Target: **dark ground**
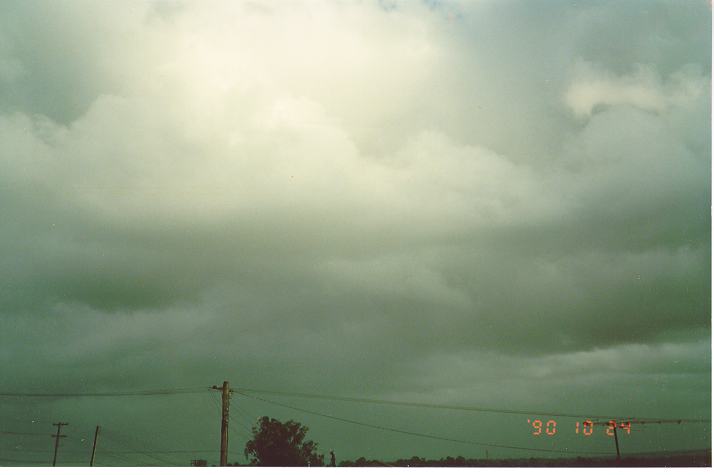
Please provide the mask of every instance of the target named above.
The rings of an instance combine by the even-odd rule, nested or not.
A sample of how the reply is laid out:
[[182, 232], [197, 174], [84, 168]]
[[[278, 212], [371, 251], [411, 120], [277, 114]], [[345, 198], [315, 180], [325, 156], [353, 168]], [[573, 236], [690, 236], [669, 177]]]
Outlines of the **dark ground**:
[[382, 467], [386, 466], [405, 467], [613, 467], [617, 466], [624, 467], [712, 467], [712, 454], [711, 450], [670, 453], [625, 455], [618, 462], [615, 457], [539, 458], [505, 459], [466, 459], [462, 457], [449, 457], [436, 460], [428, 460], [417, 457], [386, 462], [361, 458], [354, 461], [344, 461], [339, 464], [344, 467]]

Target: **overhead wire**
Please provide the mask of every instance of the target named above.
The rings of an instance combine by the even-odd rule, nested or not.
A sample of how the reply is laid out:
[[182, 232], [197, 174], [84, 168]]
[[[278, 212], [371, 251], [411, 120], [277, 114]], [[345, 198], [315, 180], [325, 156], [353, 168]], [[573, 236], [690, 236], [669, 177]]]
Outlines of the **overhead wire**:
[[241, 407], [237, 406], [232, 408], [231, 414], [237, 413], [241, 423], [240, 426], [245, 431], [248, 436], [252, 437], [253, 435], [252, 430], [253, 424], [251, 421], [250, 415], [246, 412], [245, 412]]
[[[580, 451], [545, 449], [496, 444], [458, 439], [362, 422], [322, 413], [259, 397], [255, 394], [265, 394], [286, 397], [326, 400], [355, 403], [386, 405], [432, 409], [480, 412], [503, 414], [534, 415], [557, 417], [566, 417], [595, 420], [600, 419], [610, 419], [627, 420], [640, 423], [711, 423], [711, 419], [695, 418], [661, 419], [626, 416], [598, 415], [532, 410], [519, 410], [477, 406], [455, 405], [381, 399], [271, 390], [239, 387], [231, 389], [232, 393], [282, 407], [346, 423], [380, 430], [433, 439], [479, 446], [541, 452], [603, 454], [609, 454], [609, 452]], [[143, 397], [211, 393], [209, 386], [195, 386], [190, 387], [93, 392], [34, 393], [30, 392], [0, 392], [0, 398], [58, 398], [103, 397]], [[175, 450], [171, 451], [157, 451], [134, 450], [130, 451], [102, 451], [103, 455], [124, 454], [135, 454], [150, 458], [166, 465], [175, 465], [174, 463], [156, 456], [151, 453], [200, 453], [204, 451]], [[236, 424], [251, 436], [252, 434], [239, 419], [242, 416], [247, 418], [249, 428], [252, 424], [249, 416], [237, 405], [234, 409], [239, 418], [231, 417], [230, 429], [237, 436], [242, 437], [235, 429]], [[45, 437], [51, 434], [30, 432], [8, 431], [0, 431], [0, 435], [19, 436], [34, 436]], [[221, 411], [220, 404], [211, 396], [211, 403]]]
[[372, 424], [322, 413], [281, 403], [256, 396], [243, 393], [237, 390], [234, 391], [238, 394], [274, 405], [338, 421], [364, 427], [430, 439], [452, 442], [483, 447], [489, 447], [538, 452], [543, 452], [567, 454], [594, 454], [609, 455], [611, 452], [574, 450], [564, 450], [537, 448], [516, 446], [473, 441], [446, 437], [420, 432], [406, 430], [385, 426]]
[[[140, 464], [130, 459], [124, 455], [119, 453], [114, 452], [108, 453], [104, 452], [106, 453], [102, 453], [102, 458], [108, 456], [112, 458], [116, 459], [124, 463], [124, 466], [132, 467], [145, 466], [160, 466], [155, 464], [151, 464], [144, 462]], [[116, 464], [109, 464], [102, 462], [102, 459], [98, 459], [100, 460], [95, 460], [95, 466], [119, 466]]]
[[[170, 454], [197, 453], [210, 453], [215, 452], [215, 450], [209, 449], [202, 450], [184, 449], [178, 449], [176, 450], [152, 450], [151, 453]], [[127, 450], [103, 450], [100, 454], [141, 454], [147, 451]], [[54, 452], [50, 450], [17, 449], [12, 449], [11, 452], [24, 453], [34, 453], [51, 454]], [[84, 454], [88, 451], [68, 450], [62, 450], [62, 453], [69, 454]]]
[[46, 437], [51, 435], [52, 434], [46, 433], [39, 433], [27, 432], [5, 431], [0, 431], [0, 435], [4, 435], [23, 436], [39, 436]]
[[[6, 462], [23, 463], [41, 465], [51, 465], [51, 456], [53, 452], [27, 451], [13, 451], [11, 452], [20, 453], [40, 453], [44, 454], [48, 456], [46, 460], [28, 460], [10, 459], [0, 458], [0, 462]], [[57, 463], [60, 464], [71, 464], [84, 465], [88, 463], [88, 460], [58, 460]]]
[[[146, 465], [144, 463], [140, 464], [134, 461], [129, 460], [125, 455], [141, 455], [148, 457], [166, 464], [175, 465], [167, 460], [154, 456], [150, 452], [143, 450], [105, 450], [100, 447], [97, 453], [98, 455], [118, 458], [132, 466]], [[15, 448], [8, 451], [13, 453], [44, 454], [50, 457], [53, 452], [50, 450]], [[174, 450], [160, 451], [152, 451], [155, 453], [181, 453], [204, 452], [209, 452], [208, 450], [204, 451], [192, 450]], [[102, 435], [111, 443], [116, 443], [127, 446], [118, 440], [105, 430]], [[76, 455], [85, 454], [85, 451], [62, 449], [61, 454], [71, 454]], [[61, 460], [57, 463], [75, 463], [84, 464], [88, 463], [88, 459], [83, 461], [65, 461]], [[40, 435], [49, 437], [52, 434], [41, 434], [33, 433], [30, 435]]]
[[[214, 397], [208, 398], [213, 409], [216, 409], [218, 414], [221, 414], [222, 408], [220, 404]], [[229, 424], [229, 431], [238, 437], [242, 436], [234, 429], [234, 424], [230, 423]], [[240, 457], [241, 454], [238, 452], [229, 450], [227, 453], [236, 457]], [[211, 450], [206, 453], [214, 453], [219, 452], [216, 450]], [[229, 422], [234, 420], [229, 412]]]
[[[635, 420], [644, 422], [660, 420], [657, 418], [648, 418], [628, 416], [598, 415], [579, 413], [581, 414], [534, 410], [517, 410], [476, 406], [453, 405], [415, 402], [367, 398], [293, 392], [248, 388], [235, 388], [231, 391], [247, 393], [265, 394], [290, 397], [361, 403], [439, 409], [463, 411], [482, 412], [502, 414], [533, 415], [587, 419], [602, 419]], [[711, 419], [680, 418], [670, 420], [674, 422], [681, 422], [698, 423], [711, 422]]]
[[[230, 419], [231, 423], [229, 426], [229, 430], [241, 441], [245, 440], [246, 442], [252, 439], [253, 433], [246, 427], [250, 427], [250, 423], [248, 426], [244, 425], [242, 420], [237, 420], [233, 415], [234, 412], [238, 412], [240, 418], [241, 411], [234, 407], [230, 414]], [[235, 431], [235, 422], [238, 422], [238, 426], [241, 430], [241, 432]], [[234, 453], [234, 456], [243, 456], [246, 455], [242, 453], [239, 455]]]
[[[554, 417], [563, 417], [585, 419], [611, 419], [639, 421], [644, 423], [650, 421], [655, 422], [663, 418], [627, 416], [603, 415], [550, 411], [497, 408], [478, 406], [455, 405], [356, 397], [282, 391], [240, 387], [230, 390], [250, 393], [302, 398], [373, 404], [389, 405], [435, 409], [522, 415], [536, 415]], [[124, 391], [55, 393], [4, 392], [0, 392], [0, 398], [63, 398], [86, 397], [126, 397], [161, 396], [208, 393], [210, 388], [206, 386], [193, 387], [170, 388]], [[701, 418], [670, 418], [667, 422], [676, 423], [704, 423], [711, 422], [711, 419]]]
[[[120, 451], [108, 450], [104, 449], [107, 441], [112, 445], [119, 445], [123, 447], [127, 447], [124, 444], [107, 435], [105, 428], [104, 435], [104, 441], [97, 449], [95, 462], [104, 465], [105, 456], [116, 459], [124, 463], [124, 466], [134, 467], [141, 466], [155, 466], [155, 464], [146, 462], [145, 458], [140, 454], [124, 454]], [[129, 457], [126, 455], [139, 455], [139, 457]], [[108, 466], [119, 466], [113, 463]]]
[[114, 431], [110, 431], [104, 430], [103, 433], [104, 437], [111, 439], [109, 440], [131, 449], [131, 451], [144, 456], [150, 458], [159, 462], [164, 466], [180, 466], [172, 461], [158, 456], [154, 454], [160, 451], [152, 451], [140, 450], [135, 447], [131, 444], [125, 441], [125, 439]]
[[32, 465], [49, 465], [49, 462], [44, 461], [28, 460], [22, 460], [12, 459], [0, 458], [0, 462], [9, 463], [14, 463]]
[[187, 394], [197, 394], [208, 391], [208, 387], [192, 387], [188, 388], [174, 388], [154, 389], [130, 391], [85, 392], [47, 393], [13, 392], [0, 392], [0, 398], [67, 398], [90, 397], [129, 397], [152, 396], [161, 396]]

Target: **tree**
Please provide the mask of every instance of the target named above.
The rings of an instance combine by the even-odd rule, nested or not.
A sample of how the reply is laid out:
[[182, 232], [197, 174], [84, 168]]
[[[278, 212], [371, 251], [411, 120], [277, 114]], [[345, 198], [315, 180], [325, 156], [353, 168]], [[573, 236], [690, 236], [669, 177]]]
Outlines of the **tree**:
[[257, 424], [252, 427], [253, 438], [246, 443], [244, 452], [252, 465], [263, 466], [323, 466], [324, 456], [317, 453], [318, 444], [312, 441], [304, 441], [309, 428], [297, 422], [290, 420], [284, 423], [272, 418], [264, 416], [259, 419]]

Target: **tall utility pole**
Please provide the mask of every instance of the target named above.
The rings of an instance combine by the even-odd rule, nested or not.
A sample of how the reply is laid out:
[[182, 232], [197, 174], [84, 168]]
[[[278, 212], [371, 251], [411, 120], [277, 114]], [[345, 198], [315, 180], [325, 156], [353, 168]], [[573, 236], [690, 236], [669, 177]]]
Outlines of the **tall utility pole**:
[[95, 456], [96, 452], [97, 442], [100, 430], [100, 426], [96, 426], [92, 449], [91, 457], [89, 466], [91, 467], [94, 466]]
[[58, 451], [59, 443], [60, 438], [66, 437], [66, 435], [60, 435], [61, 427], [69, 424], [67, 423], [61, 422], [51, 424], [54, 426], [57, 426], [57, 431], [56, 435], [52, 435], [53, 438], [55, 438], [54, 455], [52, 465], [53, 467], [56, 466], [57, 455]]
[[228, 381], [224, 381], [222, 387], [212, 386], [212, 389], [221, 391], [222, 401], [221, 426], [221, 436], [220, 459], [220, 466], [227, 466], [228, 438], [229, 409], [230, 397], [230, 387]]

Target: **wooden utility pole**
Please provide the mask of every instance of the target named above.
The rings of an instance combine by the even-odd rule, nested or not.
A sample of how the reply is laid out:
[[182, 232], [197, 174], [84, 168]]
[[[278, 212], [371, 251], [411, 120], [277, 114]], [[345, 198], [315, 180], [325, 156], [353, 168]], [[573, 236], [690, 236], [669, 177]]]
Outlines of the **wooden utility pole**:
[[222, 387], [213, 386], [212, 389], [221, 391], [222, 401], [221, 426], [221, 436], [220, 459], [220, 466], [227, 466], [228, 438], [229, 411], [230, 395], [230, 387], [228, 381], [224, 381]]
[[616, 446], [616, 458], [619, 462], [621, 458], [619, 444], [617, 432], [617, 425], [614, 421], [612, 425], [611, 423], [611, 427], [613, 428], [615, 444]]
[[52, 435], [53, 438], [55, 438], [54, 451], [54, 455], [52, 465], [53, 467], [56, 466], [57, 456], [60, 438], [66, 437], [66, 435], [60, 435], [61, 427], [69, 424], [67, 423], [61, 422], [51, 424], [54, 426], [57, 426], [57, 431], [56, 435]]
[[94, 466], [97, 442], [100, 430], [100, 426], [96, 426], [92, 449], [91, 457], [89, 466], [91, 467]]
[[684, 422], [690, 422], [694, 423], [701, 422], [709, 422], [702, 419], [625, 419], [618, 424], [616, 420], [610, 420], [606, 422], [602, 421], [598, 422], [587, 420], [583, 422], [583, 428], [589, 425], [594, 426], [607, 426], [612, 428], [616, 449], [616, 458], [619, 462], [621, 460], [621, 456], [618, 437], [618, 426], [628, 434], [631, 434], [631, 425], [636, 424], [640, 425], [651, 424], [681, 424]]
[[[616, 460], [621, 461], [621, 456], [618, 437], [618, 425], [617, 421], [613, 419], [606, 422], [597, 422], [587, 421], [583, 422], [583, 428], [587, 425], [598, 426], [606, 426], [613, 430], [612, 434], [614, 438], [616, 450]], [[670, 421], [660, 420], [644, 421], [628, 420], [620, 423], [620, 428], [624, 428], [629, 435], [631, 424], [635, 423], [639, 423], [643, 424], [647, 423], [678, 422], [682, 421]], [[610, 435], [609, 431], [607, 435]]]

